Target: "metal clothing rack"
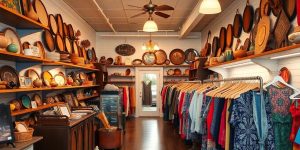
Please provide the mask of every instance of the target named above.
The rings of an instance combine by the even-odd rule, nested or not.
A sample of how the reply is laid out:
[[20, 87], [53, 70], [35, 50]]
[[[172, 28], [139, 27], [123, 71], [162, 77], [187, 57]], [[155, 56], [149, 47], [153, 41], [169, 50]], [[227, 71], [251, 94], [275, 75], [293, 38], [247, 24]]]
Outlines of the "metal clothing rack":
[[260, 90], [261, 100], [264, 100], [263, 93], [263, 78], [259, 76], [255, 76], [253, 77], [242, 77], [232, 78], [222, 79], [218, 80], [220, 79], [214, 80], [204, 80], [203, 83], [221, 82], [236, 81], [248, 81], [255, 80], [259, 81], [260, 85]]

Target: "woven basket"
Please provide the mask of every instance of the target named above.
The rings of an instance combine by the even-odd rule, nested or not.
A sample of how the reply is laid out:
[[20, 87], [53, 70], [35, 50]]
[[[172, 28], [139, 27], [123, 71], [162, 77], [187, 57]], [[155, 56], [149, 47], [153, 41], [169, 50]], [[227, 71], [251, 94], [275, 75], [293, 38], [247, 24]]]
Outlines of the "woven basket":
[[24, 142], [32, 140], [32, 138], [34, 130], [33, 128], [28, 128], [28, 132], [14, 132], [15, 138], [15, 142]]

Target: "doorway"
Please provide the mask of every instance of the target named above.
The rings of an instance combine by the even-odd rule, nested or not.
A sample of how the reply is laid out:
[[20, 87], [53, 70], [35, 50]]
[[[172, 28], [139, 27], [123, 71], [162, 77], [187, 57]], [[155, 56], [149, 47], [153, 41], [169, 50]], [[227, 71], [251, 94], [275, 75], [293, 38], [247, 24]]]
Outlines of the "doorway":
[[161, 97], [160, 92], [163, 85], [163, 68], [158, 67], [156, 68], [137, 68], [137, 73], [136, 71], [137, 77], [136, 76], [137, 95], [138, 105], [137, 109], [138, 113], [137, 116], [162, 116], [161, 111]]

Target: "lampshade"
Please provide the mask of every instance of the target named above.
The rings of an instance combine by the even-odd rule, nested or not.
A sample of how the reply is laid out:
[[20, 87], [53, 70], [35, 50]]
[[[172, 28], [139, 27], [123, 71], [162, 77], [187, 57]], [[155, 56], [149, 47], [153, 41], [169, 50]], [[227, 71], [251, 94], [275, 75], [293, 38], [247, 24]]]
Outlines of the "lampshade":
[[147, 20], [143, 27], [143, 31], [146, 32], [157, 32], [158, 30], [157, 24], [150, 18], [149, 18], [148, 22]]
[[200, 13], [205, 14], [216, 14], [221, 12], [221, 8], [220, 4], [218, 0], [203, 0], [200, 6], [199, 11]]

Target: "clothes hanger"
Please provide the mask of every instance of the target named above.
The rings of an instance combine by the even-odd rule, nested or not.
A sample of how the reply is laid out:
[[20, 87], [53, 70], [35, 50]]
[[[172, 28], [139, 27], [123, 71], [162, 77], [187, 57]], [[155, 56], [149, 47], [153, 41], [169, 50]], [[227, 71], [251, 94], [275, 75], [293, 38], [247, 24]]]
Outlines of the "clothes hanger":
[[273, 80], [264, 86], [264, 90], [265, 89], [270, 86], [273, 85], [273, 87], [275, 83], [275, 86], [277, 82], [280, 82], [286, 86], [293, 89], [295, 92], [299, 92], [300, 91], [296, 88], [285, 82], [281, 76], [275, 76]]

